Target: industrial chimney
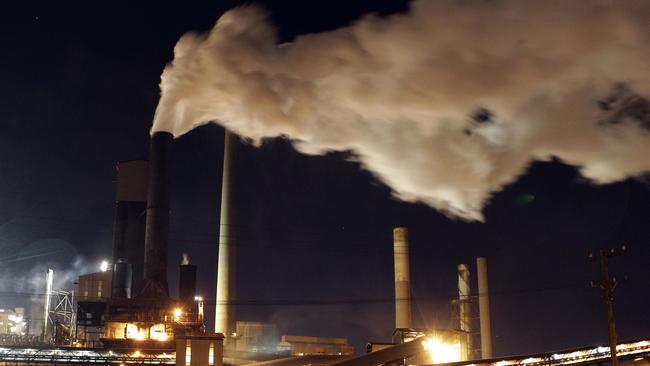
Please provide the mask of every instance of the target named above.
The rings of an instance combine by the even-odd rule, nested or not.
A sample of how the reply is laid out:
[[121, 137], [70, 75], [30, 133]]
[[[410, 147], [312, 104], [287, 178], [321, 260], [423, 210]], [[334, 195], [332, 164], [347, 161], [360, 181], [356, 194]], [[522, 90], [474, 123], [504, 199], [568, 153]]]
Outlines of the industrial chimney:
[[238, 139], [236, 135], [226, 130], [224, 138], [224, 149], [221, 202], [217, 278], [215, 321], [215, 332], [222, 333], [226, 336], [225, 345], [229, 345], [228, 339], [235, 331], [235, 307], [233, 303], [235, 298], [236, 270], [236, 219], [233, 205], [235, 190], [234, 179], [236, 154]]
[[149, 171], [149, 185], [146, 215], [145, 248], [144, 258], [145, 262], [144, 275], [144, 287], [139, 296], [145, 298], [160, 298], [169, 299], [168, 285], [166, 276], [167, 266], [168, 232], [169, 226], [169, 182], [170, 146], [173, 139], [172, 133], [164, 132], [155, 132], [151, 137]]
[[465, 264], [459, 264], [457, 268], [458, 274], [459, 306], [459, 317], [461, 336], [461, 354], [462, 360], [470, 360], [471, 358], [472, 347], [471, 338], [471, 321], [470, 286], [470, 272], [468, 266]]
[[194, 303], [194, 299], [196, 295], [197, 267], [189, 263], [189, 257], [187, 253], [183, 253], [183, 259], [179, 267], [179, 285], [178, 290], [179, 296], [179, 300], [183, 305], [188, 306], [192, 305]]
[[408, 237], [408, 229], [404, 227], [398, 227], [393, 229], [394, 249], [394, 255], [395, 295], [395, 311], [396, 321], [395, 325], [396, 329], [412, 327], [411, 320], [411, 304], [410, 283], [409, 260]]
[[477, 260], [478, 288], [480, 323], [481, 347], [481, 353], [482, 359], [492, 358], [491, 327], [490, 319], [489, 298], [488, 278], [487, 269], [487, 263], [486, 258], [480, 256]]

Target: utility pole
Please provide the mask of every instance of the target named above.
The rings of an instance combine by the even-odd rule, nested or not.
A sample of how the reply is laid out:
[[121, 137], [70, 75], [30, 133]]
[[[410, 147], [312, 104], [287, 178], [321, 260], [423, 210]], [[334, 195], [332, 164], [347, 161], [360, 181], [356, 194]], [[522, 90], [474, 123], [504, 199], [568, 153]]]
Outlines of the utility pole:
[[[624, 244], [620, 249], [614, 248], [607, 250], [601, 249], [599, 252], [599, 258], [601, 274], [601, 284], [595, 284], [592, 280], [591, 287], [600, 287], [603, 291], [603, 300], [605, 305], [608, 325], [609, 341], [610, 348], [611, 366], [618, 366], [616, 347], [617, 345], [617, 339], [613, 308], [613, 291], [620, 282], [616, 277], [611, 277], [609, 273], [609, 258], [621, 255], [625, 253], [627, 248]], [[594, 261], [598, 260], [591, 252], [589, 256], [590, 261]]]

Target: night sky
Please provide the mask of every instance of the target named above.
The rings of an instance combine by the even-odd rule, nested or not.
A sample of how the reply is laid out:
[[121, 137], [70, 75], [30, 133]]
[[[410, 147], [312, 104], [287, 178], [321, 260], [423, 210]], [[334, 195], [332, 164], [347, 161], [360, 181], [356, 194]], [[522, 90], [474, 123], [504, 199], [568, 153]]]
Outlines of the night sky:
[[[630, 277], [615, 292], [615, 309], [620, 339], [650, 337], [650, 277], [648, 273], [650, 225], [650, 192], [644, 180], [631, 180], [599, 187], [580, 177], [576, 168], [557, 161], [534, 162], [524, 176], [495, 195], [484, 210], [485, 223], [468, 223], [447, 217], [424, 205], [401, 202], [391, 197], [391, 190], [358, 166], [351, 154], [335, 153], [317, 157], [298, 154], [287, 140], [270, 140], [259, 147], [240, 145], [237, 204], [240, 242], [238, 269], [238, 319], [276, 322], [282, 334], [348, 337], [360, 352], [366, 341], [388, 341], [394, 326], [392, 268], [392, 228], [401, 225], [410, 228], [414, 323], [422, 327], [450, 327], [450, 299], [456, 295], [456, 265], [467, 262], [475, 272], [475, 256], [487, 256], [490, 280], [494, 352], [499, 355], [548, 351], [607, 342], [607, 330], [600, 289], [591, 289], [588, 281], [600, 279], [597, 264], [586, 260], [590, 250], [626, 243], [630, 253], [612, 260], [612, 273]], [[159, 95], [159, 74], [171, 60], [174, 43], [185, 31], [209, 31], [219, 15], [240, 2], [183, 3], [161, 6], [89, 1], [77, 4], [65, 2], [29, 3], [1, 11], [0, 105], [0, 306], [20, 306], [34, 296], [33, 276], [48, 267], [93, 271], [98, 262], [111, 254], [115, 162], [147, 157], [149, 130]], [[208, 124], [176, 140], [173, 149], [169, 280], [174, 294], [181, 252], [188, 252], [199, 268], [200, 288], [207, 299], [214, 299], [223, 141], [223, 128]], [[392, 13], [405, 10], [407, 1], [265, 1], [284, 43], [299, 34], [323, 31], [346, 25], [368, 12]], [[212, 326], [214, 305], [207, 307], [207, 324]]]

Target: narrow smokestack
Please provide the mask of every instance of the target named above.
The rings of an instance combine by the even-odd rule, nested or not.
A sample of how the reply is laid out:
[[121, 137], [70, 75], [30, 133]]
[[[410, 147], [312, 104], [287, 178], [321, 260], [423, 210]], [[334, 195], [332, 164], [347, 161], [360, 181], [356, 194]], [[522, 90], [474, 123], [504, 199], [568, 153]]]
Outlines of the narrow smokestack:
[[227, 337], [225, 341], [228, 345], [228, 339], [235, 331], [235, 307], [233, 303], [235, 298], [236, 272], [236, 222], [233, 204], [235, 191], [234, 179], [236, 154], [238, 137], [234, 134], [226, 130], [224, 138], [224, 150], [220, 220], [220, 227], [216, 300], [215, 332], [222, 333]]
[[46, 342], [48, 341], [47, 336], [48, 326], [49, 320], [49, 316], [51, 301], [51, 297], [53, 282], [53, 270], [48, 268], [46, 276], [46, 283], [44, 305], [44, 310], [43, 337], [43, 341]]
[[194, 303], [194, 297], [197, 295], [196, 292], [197, 266], [189, 263], [189, 256], [185, 253], [183, 253], [183, 259], [179, 267], [179, 286], [178, 290], [179, 296], [179, 301], [187, 306]]
[[481, 355], [483, 359], [490, 358], [492, 357], [492, 347], [490, 314], [489, 301], [488, 274], [487, 273], [487, 263], [486, 258], [480, 256], [477, 260], [478, 288], [479, 301], [480, 323], [481, 345]]
[[399, 227], [393, 229], [394, 246], [395, 302], [396, 328], [411, 328], [411, 305], [410, 282], [409, 260], [408, 237], [408, 229], [404, 227]]
[[145, 282], [141, 295], [145, 297], [168, 297], [169, 293], [166, 275], [167, 267], [168, 234], [169, 222], [169, 181], [170, 147], [173, 138], [172, 134], [165, 132], [157, 132], [151, 135], [149, 173], [149, 185], [146, 218], [145, 245], [145, 274], [144, 272]]
[[471, 359], [472, 346], [471, 341], [471, 318], [470, 295], [470, 272], [468, 266], [465, 264], [459, 264], [457, 269], [458, 271], [459, 308], [459, 315], [461, 335], [461, 355], [463, 360], [467, 360]]

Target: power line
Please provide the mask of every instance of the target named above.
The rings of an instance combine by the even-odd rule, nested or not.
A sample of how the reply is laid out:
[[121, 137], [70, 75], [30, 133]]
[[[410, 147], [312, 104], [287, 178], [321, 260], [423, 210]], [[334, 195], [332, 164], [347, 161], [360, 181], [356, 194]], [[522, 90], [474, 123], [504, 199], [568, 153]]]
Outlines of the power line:
[[[307, 300], [301, 299], [271, 300], [241, 300], [218, 303], [220, 304], [242, 306], [316, 306], [339, 305], [376, 304], [385, 303], [392, 303], [400, 300], [393, 297], [364, 298], [356, 298], [326, 299]], [[523, 294], [531, 294], [558, 291], [574, 291], [579, 288], [588, 289], [583, 283], [575, 283], [551, 286], [532, 288], [524, 288], [493, 292], [488, 295], [491, 297], [504, 297], [515, 296]], [[429, 295], [412, 297], [416, 300], [450, 300], [457, 296], [456, 291], [448, 294]], [[0, 296], [20, 296], [43, 297], [46, 295], [41, 292], [30, 292], [0, 291]], [[206, 301], [205, 305], [215, 305], [217, 301]], [[648, 287], [650, 284], [640, 284], [640, 287]]]

